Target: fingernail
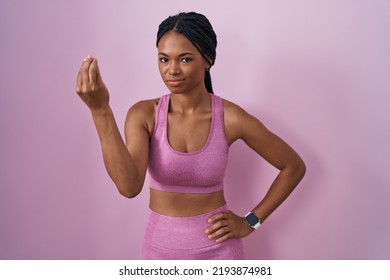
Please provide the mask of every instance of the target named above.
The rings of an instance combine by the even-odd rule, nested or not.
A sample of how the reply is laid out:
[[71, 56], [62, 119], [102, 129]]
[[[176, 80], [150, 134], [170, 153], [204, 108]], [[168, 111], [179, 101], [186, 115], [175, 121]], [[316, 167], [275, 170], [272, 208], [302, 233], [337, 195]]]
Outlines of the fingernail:
[[205, 231], [206, 234], [210, 232], [209, 231], [207, 228]]
[[212, 219], [208, 219], [208, 223], [212, 223]]

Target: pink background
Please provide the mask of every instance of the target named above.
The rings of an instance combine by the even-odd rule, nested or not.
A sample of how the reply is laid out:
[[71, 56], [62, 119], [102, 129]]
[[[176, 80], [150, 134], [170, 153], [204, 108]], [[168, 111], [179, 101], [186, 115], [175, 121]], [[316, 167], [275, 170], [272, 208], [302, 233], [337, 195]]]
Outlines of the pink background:
[[[247, 257], [251, 259], [390, 259], [390, 190], [389, 186], [390, 132], [390, 2], [385, 0], [297, 1], [172, 1], [48, 1], [0, 1], [0, 95], [0, 259], [137, 259], [148, 207], [148, 180], [141, 195], [131, 201], [120, 196], [104, 169], [99, 142], [89, 111], [75, 93], [75, 78], [82, 59], [88, 54], [96, 55], [99, 59], [103, 77], [111, 93], [111, 104], [122, 132], [126, 111], [135, 101], [159, 96], [167, 92], [158, 74], [155, 41], [158, 24], [169, 15], [182, 11], [196, 10], [208, 16], [218, 36], [217, 62], [211, 72], [216, 94], [237, 103], [257, 117], [294, 147], [303, 157], [307, 165], [307, 175], [294, 193], [267, 221], [260, 230], [244, 240]], [[260, 200], [277, 172], [241, 142], [232, 145], [226, 181], [226, 195], [230, 206], [237, 214], [244, 215]]]

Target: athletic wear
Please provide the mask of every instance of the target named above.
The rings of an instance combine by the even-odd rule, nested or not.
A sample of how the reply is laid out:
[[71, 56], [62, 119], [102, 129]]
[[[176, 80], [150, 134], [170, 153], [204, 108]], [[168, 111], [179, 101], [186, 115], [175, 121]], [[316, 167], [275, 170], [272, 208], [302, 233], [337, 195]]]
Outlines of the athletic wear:
[[220, 97], [210, 94], [212, 101], [212, 120], [208, 138], [204, 146], [198, 151], [187, 153], [179, 152], [173, 149], [169, 143], [167, 135], [167, 124], [169, 103], [171, 94], [167, 94], [161, 98], [158, 106], [155, 123], [155, 129], [150, 141], [149, 168], [151, 188], [163, 191], [181, 193], [209, 193], [219, 191], [223, 189], [223, 181], [228, 159], [228, 151], [229, 147], [225, 136], [224, 127], [222, 101]]
[[209, 260], [243, 259], [243, 248], [241, 239], [230, 239], [221, 243], [216, 243], [215, 239], [209, 239], [205, 233], [205, 229], [210, 225], [207, 222], [208, 218], [217, 213], [223, 211], [227, 211], [227, 206], [225, 205], [208, 213], [190, 217], [175, 217], [167, 216], [151, 211], [144, 238], [141, 251], [141, 259], [167, 259], [171, 260], [175, 259], [180, 260], [190, 259]]
[[[186, 153], [175, 151], [169, 143], [167, 134], [168, 128], [168, 113], [171, 94], [161, 96], [156, 114], [154, 131], [150, 141], [148, 169], [150, 176], [150, 187], [162, 191], [168, 192], [197, 194], [217, 192], [223, 189], [223, 183], [228, 157], [229, 146], [225, 136], [222, 101], [220, 97], [210, 94], [212, 101], [212, 117], [209, 134], [205, 145], [197, 151]], [[228, 209], [225, 205], [208, 213], [190, 217], [174, 217], [162, 215], [151, 210], [142, 246], [141, 259], [243, 259], [243, 249], [241, 239], [230, 239], [221, 243], [216, 243], [215, 239], [209, 240], [205, 231], [209, 225], [207, 219], [217, 213]]]

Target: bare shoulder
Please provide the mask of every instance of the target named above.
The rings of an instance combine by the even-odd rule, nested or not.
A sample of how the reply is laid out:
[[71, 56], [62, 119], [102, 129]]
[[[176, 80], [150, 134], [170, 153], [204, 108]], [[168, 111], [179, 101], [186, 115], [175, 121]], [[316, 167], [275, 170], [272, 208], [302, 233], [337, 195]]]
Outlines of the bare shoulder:
[[240, 120], [240, 118], [245, 117], [247, 113], [245, 110], [238, 105], [228, 100], [224, 99], [222, 99], [224, 115], [225, 121], [231, 122], [235, 122]]
[[250, 133], [251, 135], [253, 131], [257, 131], [257, 133], [266, 133], [267, 130], [261, 121], [249, 113], [238, 105], [230, 101], [223, 99], [224, 122], [225, 128], [225, 132], [227, 139], [230, 144], [239, 139], [246, 141]]
[[129, 108], [126, 119], [126, 125], [125, 123], [126, 130], [131, 127], [136, 126], [140, 127], [141, 126], [151, 133], [154, 127], [154, 121], [158, 103], [160, 98], [151, 99], [139, 101]]
[[145, 116], [149, 116], [150, 114], [151, 113], [155, 111], [156, 109], [160, 98], [154, 98], [156, 99], [152, 99], [139, 101], [130, 107], [128, 111], [128, 114], [133, 114]]

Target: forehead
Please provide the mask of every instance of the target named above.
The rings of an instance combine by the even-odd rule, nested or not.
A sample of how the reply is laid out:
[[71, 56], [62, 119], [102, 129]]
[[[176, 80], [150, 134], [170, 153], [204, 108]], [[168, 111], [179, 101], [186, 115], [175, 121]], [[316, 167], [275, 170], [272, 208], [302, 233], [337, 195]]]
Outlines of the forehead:
[[167, 33], [166, 33], [160, 40], [158, 44], [158, 51], [169, 55], [170, 54], [178, 54], [186, 52], [190, 52], [194, 54], [200, 54], [196, 47], [183, 35], [176, 32], [171, 31]]

